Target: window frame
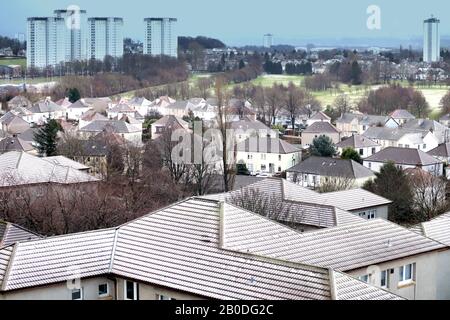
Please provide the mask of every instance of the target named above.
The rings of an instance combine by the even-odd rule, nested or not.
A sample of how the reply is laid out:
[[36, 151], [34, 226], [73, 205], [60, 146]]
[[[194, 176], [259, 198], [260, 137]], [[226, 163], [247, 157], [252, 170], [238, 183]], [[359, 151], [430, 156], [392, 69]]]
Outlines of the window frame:
[[[71, 292], [71, 300], [74, 301], [80, 301], [84, 300], [84, 296], [83, 298], [84, 292], [83, 294], [83, 289], [82, 287], [78, 289], [72, 289]], [[79, 291], [80, 295], [80, 298], [78, 299], [74, 299], [73, 295], [75, 291]]]
[[[105, 283], [100, 283], [98, 286], [98, 296], [102, 298], [104, 297], [108, 297], [110, 294], [109, 284], [107, 282]], [[102, 285], [106, 285], [106, 293], [100, 293], [100, 286], [104, 286]]]
[[[399, 267], [399, 278], [398, 285], [400, 286], [409, 284], [414, 283], [414, 276], [415, 268], [414, 263], [409, 263]], [[411, 265], [410, 278], [407, 279], [406, 276], [406, 268]]]
[[[125, 280], [124, 281], [124, 300], [131, 301], [135, 301], [139, 300], [138, 295], [138, 283], [133, 281]], [[127, 285], [128, 283], [132, 283], [133, 285], [133, 299], [129, 299], [127, 296]]]
[[[382, 270], [380, 273], [380, 287], [383, 288], [388, 289], [389, 287], [389, 273], [390, 275], [389, 269], [385, 269], [387, 270]], [[384, 281], [385, 283], [383, 286], [383, 274], [385, 275], [384, 277]]]

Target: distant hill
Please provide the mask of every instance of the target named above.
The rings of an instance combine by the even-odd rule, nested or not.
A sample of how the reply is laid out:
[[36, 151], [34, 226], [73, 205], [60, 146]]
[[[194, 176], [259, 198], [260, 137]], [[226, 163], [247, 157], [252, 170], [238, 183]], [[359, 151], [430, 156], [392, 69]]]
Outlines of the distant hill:
[[178, 40], [179, 49], [184, 50], [188, 50], [191, 46], [196, 44], [204, 48], [204, 49], [225, 48], [226, 46], [224, 43], [217, 39], [210, 38], [202, 36], [199, 36], [195, 38], [191, 37], [179, 37]]

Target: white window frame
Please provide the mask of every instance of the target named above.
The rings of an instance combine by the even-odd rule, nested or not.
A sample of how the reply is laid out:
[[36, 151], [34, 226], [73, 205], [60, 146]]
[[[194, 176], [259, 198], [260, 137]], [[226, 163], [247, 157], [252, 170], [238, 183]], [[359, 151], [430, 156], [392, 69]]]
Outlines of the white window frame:
[[[359, 275], [358, 279], [363, 282], [368, 284], [370, 281], [370, 275], [368, 274], [360, 276]], [[368, 280], [365, 280], [366, 279]]]
[[102, 298], [103, 297], [108, 297], [110, 294], [110, 290], [109, 285], [106, 281], [106, 283], [100, 283], [98, 286], [100, 287], [97, 289], [100, 289], [101, 284], [102, 285], [106, 285], [106, 293], [102, 294], [101, 295], [100, 290], [98, 290], [98, 296]]
[[372, 220], [377, 218], [377, 210], [370, 210], [369, 212], [368, 210], [367, 218], [368, 220]]
[[[406, 285], [414, 282], [414, 272], [415, 270], [414, 263], [410, 263], [404, 265], [399, 268], [399, 286]], [[406, 267], [409, 267], [407, 266], [411, 266], [411, 278], [406, 279]]]
[[[137, 301], [138, 299], [138, 292], [137, 283], [133, 281], [124, 280], [124, 300], [126, 300], [133, 301], [131, 300]], [[133, 283], [133, 299], [128, 299], [127, 296], [127, 283]]]
[[[380, 287], [383, 288], [389, 288], [389, 278], [390, 270], [388, 269], [386, 270], [382, 270], [380, 274]], [[385, 283], [384, 286], [382, 282], [383, 276], [383, 274], [385, 274]]]
[[[75, 289], [71, 290], [71, 300], [75, 301], [84, 300], [83, 293], [84, 295], [83, 290], [83, 288], [82, 287], [78, 289]], [[80, 293], [80, 298], [78, 299], [73, 299], [73, 294], [75, 291], [79, 291]]]

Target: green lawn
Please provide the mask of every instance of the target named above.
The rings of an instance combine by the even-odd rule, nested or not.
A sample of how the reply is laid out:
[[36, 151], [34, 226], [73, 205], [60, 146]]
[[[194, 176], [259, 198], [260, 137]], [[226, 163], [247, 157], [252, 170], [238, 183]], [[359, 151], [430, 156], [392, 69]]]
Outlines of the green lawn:
[[[37, 77], [37, 78], [30, 79], [32, 78], [27, 78], [26, 81], [27, 84], [38, 84], [52, 82], [57, 82], [59, 81], [59, 77], [48, 78], [44, 77]], [[0, 84], [9, 84], [16, 85], [25, 83], [25, 79], [21, 78], [18, 78], [9, 80], [5, 79], [0, 79]]]
[[22, 67], [26, 67], [26, 59], [24, 58], [0, 58], [0, 65], [21, 65]]

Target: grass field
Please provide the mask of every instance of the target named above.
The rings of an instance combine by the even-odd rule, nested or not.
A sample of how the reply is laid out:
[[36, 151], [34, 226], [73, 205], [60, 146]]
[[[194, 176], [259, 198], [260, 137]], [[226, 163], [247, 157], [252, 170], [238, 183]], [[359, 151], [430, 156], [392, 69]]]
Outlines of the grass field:
[[19, 65], [23, 67], [26, 67], [26, 59], [24, 58], [0, 58], [0, 65]]
[[25, 83], [34, 85], [39, 84], [51, 82], [58, 82], [59, 78], [60, 77], [48, 77], [50, 78], [44, 77], [37, 77], [37, 78], [30, 79], [32, 78], [27, 78], [26, 81], [22, 78], [10, 79], [12, 80], [4, 79], [0, 79], [0, 85], [10, 84], [15, 85], [17, 85]]
[[[328, 105], [332, 105], [337, 96], [344, 94], [348, 96], [353, 106], [356, 105], [358, 101], [366, 95], [369, 91], [378, 89], [382, 85], [364, 86], [350, 86], [342, 83], [339, 90], [330, 90], [312, 93], [321, 103], [324, 108]], [[276, 83], [286, 85], [292, 82], [297, 85], [301, 85], [305, 76], [272, 75], [263, 75], [250, 82], [255, 85], [261, 85], [267, 87], [269, 87]], [[442, 98], [448, 91], [450, 87], [439, 86], [423, 87], [416, 87], [416, 89], [422, 92], [430, 106], [431, 110], [438, 110], [440, 107], [440, 102]], [[403, 86], [409, 86], [408, 82], [405, 81], [400, 83]]]

